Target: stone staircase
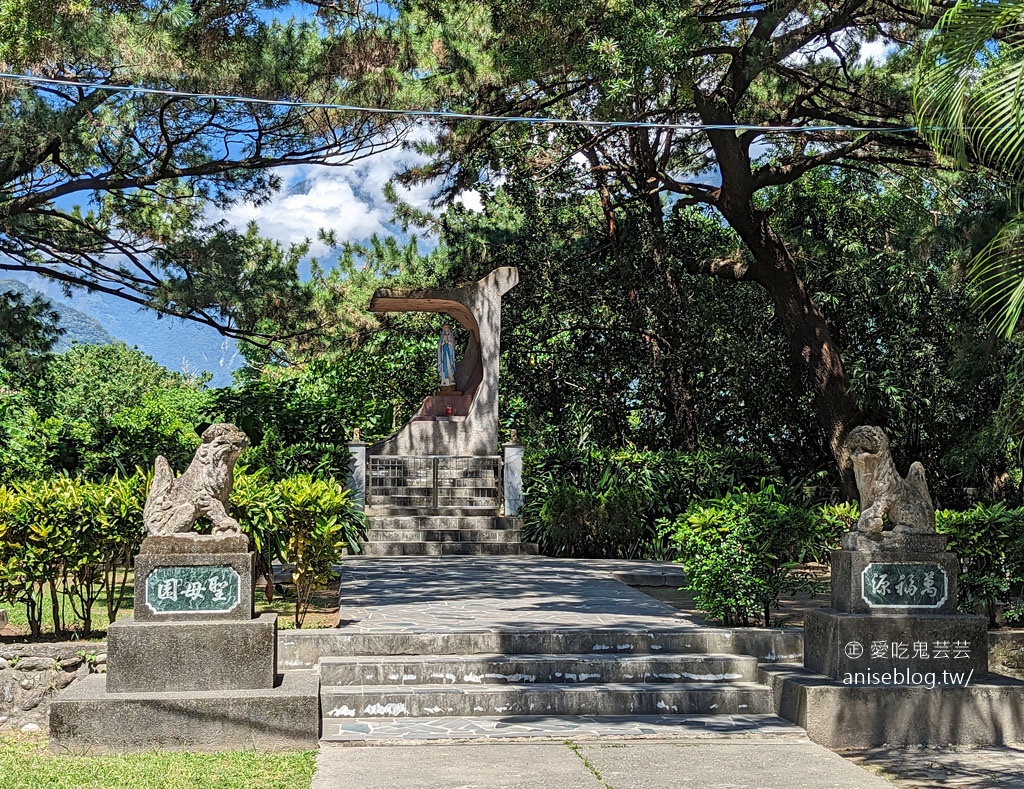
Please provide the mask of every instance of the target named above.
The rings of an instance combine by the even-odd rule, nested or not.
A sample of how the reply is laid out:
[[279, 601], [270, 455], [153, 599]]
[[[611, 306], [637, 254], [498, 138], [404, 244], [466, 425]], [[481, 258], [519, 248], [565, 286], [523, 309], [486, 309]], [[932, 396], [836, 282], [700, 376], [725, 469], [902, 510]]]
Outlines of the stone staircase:
[[448, 556], [463, 555], [514, 556], [536, 553], [535, 546], [522, 544], [521, 539], [522, 523], [519, 519], [502, 517], [492, 514], [482, 515], [420, 514], [410, 515], [372, 514], [367, 516], [370, 527], [361, 546], [363, 556], [372, 557], [401, 556]]
[[571, 718], [581, 716], [650, 716], [769, 715], [773, 713], [772, 690], [758, 682], [757, 658], [747, 655], [713, 654], [694, 651], [694, 634], [632, 630], [593, 630], [557, 632], [477, 633], [431, 634], [431, 654], [416, 654], [424, 637], [404, 638], [398, 635], [367, 641], [367, 653], [320, 657], [322, 740], [348, 740], [347, 732], [365, 731], [370, 720], [496, 717], [512, 722], [532, 716]]

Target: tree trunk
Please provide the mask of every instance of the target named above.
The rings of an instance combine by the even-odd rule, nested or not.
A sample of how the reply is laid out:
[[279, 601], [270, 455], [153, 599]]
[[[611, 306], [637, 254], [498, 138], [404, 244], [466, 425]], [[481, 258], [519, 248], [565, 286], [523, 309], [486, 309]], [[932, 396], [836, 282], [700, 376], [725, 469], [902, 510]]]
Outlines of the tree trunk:
[[765, 287], [773, 299], [776, 315], [786, 333], [792, 351], [805, 372], [814, 397], [819, 423], [839, 470], [843, 496], [849, 498], [856, 495], [852, 464], [845, 442], [848, 431], [859, 423], [860, 414], [849, 392], [849, 379], [824, 317], [814, 303], [796, 270], [793, 259], [783, 240], [772, 229], [765, 215], [745, 200], [745, 205], [734, 209], [720, 205], [723, 216], [741, 236], [753, 259], [747, 276]]
[[700, 445], [699, 432], [692, 404], [693, 397], [688, 385], [685, 369], [677, 365], [674, 356], [668, 356], [665, 360], [665, 393], [663, 404], [668, 424], [671, 448], [692, 452], [698, 450]]

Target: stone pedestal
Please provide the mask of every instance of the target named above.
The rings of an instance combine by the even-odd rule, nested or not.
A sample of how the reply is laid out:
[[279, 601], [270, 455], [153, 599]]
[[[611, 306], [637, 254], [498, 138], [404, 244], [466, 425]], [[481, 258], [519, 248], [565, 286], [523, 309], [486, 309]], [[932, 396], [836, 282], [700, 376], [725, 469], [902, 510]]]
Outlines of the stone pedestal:
[[988, 671], [987, 629], [984, 618], [965, 614], [930, 615], [865, 615], [824, 609], [808, 612], [805, 618], [805, 641], [804, 664], [807, 669], [850, 685], [963, 685], [965, 681], [984, 680]]
[[523, 474], [522, 470], [524, 451], [524, 446], [516, 442], [511, 442], [503, 445], [503, 501], [504, 513], [506, 517], [516, 517], [523, 503]]
[[361, 512], [365, 511], [366, 505], [366, 481], [367, 459], [367, 449], [369, 445], [357, 440], [348, 443], [351, 459], [351, 467], [348, 479], [348, 488], [352, 494], [353, 506]]
[[941, 535], [915, 535], [887, 532], [875, 540], [853, 531], [843, 537], [843, 549], [832, 553], [832, 608], [808, 612], [805, 621], [805, 668], [851, 685], [936, 685], [963, 684], [963, 677], [981, 681], [987, 674], [987, 628], [984, 618], [956, 613], [958, 563], [955, 555], [946, 551], [946, 538]]
[[250, 621], [214, 622], [137, 622], [130, 618], [109, 625], [107, 646], [108, 666], [106, 685], [109, 692], [268, 689], [274, 686], [276, 675], [276, 614], [264, 614]]
[[51, 748], [127, 750], [155, 748], [224, 748], [257, 747], [272, 749], [315, 746], [319, 735], [318, 678], [297, 671], [287, 678], [277, 672], [277, 614], [253, 615], [254, 554], [248, 551], [248, 538], [243, 535], [182, 535], [147, 537], [135, 562], [135, 616], [109, 625], [106, 675], [74, 687], [51, 705]]
[[216, 621], [222, 620], [247, 621], [252, 620], [254, 611], [253, 586], [255, 554], [248, 551], [248, 538], [244, 535], [182, 535], [149, 537], [144, 540], [135, 562], [135, 620], [139, 622], [159, 621], [163, 622]]
[[[805, 617], [804, 670], [794, 667], [762, 667], [762, 679], [773, 687], [777, 713], [806, 728], [811, 739], [830, 747], [873, 747], [886, 743], [893, 745], [999, 744], [1021, 735], [1024, 724], [1006, 725], [1014, 716], [1008, 706], [1024, 701], [1024, 684], [988, 674], [988, 627], [985, 618], [956, 612], [958, 563], [940, 534], [917, 535], [888, 532], [874, 539], [858, 533], [845, 534], [842, 549], [832, 553], [832, 608], [808, 611]], [[1007, 708], [993, 708], [993, 701]]]

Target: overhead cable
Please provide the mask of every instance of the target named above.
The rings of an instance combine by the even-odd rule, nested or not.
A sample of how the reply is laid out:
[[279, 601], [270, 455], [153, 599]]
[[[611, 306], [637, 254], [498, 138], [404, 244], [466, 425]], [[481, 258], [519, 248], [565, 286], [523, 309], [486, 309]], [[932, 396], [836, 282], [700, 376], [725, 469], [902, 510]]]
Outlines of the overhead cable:
[[336, 103], [250, 97], [229, 94], [201, 93], [168, 89], [99, 83], [4, 72], [0, 72], [0, 78], [25, 82], [115, 92], [274, 106], [303, 109], [323, 109], [347, 112], [415, 118], [460, 120], [541, 125], [607, 128], [660, 129], [686, 131], [750, 131], [764, 133], [815, 133], [834, 132], [906, 134], [918, 131], [918, 127], [819, 125], [796, 126], [788, 125], [674, 123], [643, 121], [610, 121], [544, 116], [517, 116], [468, 113], [439, 110], [369, 107]]

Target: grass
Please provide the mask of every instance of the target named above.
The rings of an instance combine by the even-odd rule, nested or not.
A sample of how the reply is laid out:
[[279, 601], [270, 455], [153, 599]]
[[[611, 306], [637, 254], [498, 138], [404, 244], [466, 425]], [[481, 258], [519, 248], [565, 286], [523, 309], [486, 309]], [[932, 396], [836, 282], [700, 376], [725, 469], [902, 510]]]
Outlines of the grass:
[[[339, 582], [336, 578], [326, 589], [314, 592], [311, 605], [304, 620], [303, 629], [329, 628], [337, 626], [339, 599]], [[255, 597], [255, 606], [257, 613], [278, 613], [278, 629], [294, 629], [295, 596], [289, 594], [280, 594], [281, 587], [272, 602], [267, 602], [262, 585], [257, 585]]]
[[153, 789], [309, 789], [315, 767], [315, 752], [273, 754], [242, 751], [203, 754], [171, 752], [156, 752], [94, 756], [55, 755], [47, 752], [47, 738], [36, 735], [0, 735], [0, 784], [6, 789]]
[[[102, 592], [92, 608], [92, 632], [86, 637], [82, 630], [82, 625], [73, 614], [69, 602], [65, 602], [63, 614], [67, 630], [61, 639], [72, 640], [95, 640], [105, 638], [106, 630], [109, 624], [106, 595]], [[24, 604], [16, 602], [2, 604], [9, 621], [4, 635], [11, 634], [26, 636], [30, 633]], [[42, 633], [44, 640], [54, 639], [51, 598], [48, 590], [44, 593], [43, 606]], [[122, 599], [121, 605], [117, 614], [118, 618], [132, 615], [133, 602], [132, 579], [129, 575], [129, 582]]]

